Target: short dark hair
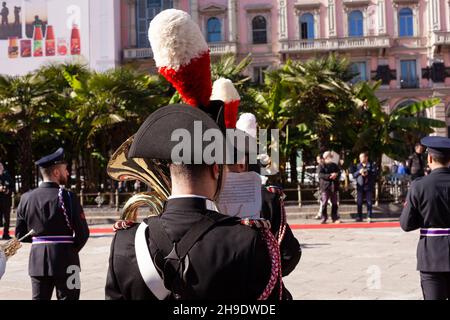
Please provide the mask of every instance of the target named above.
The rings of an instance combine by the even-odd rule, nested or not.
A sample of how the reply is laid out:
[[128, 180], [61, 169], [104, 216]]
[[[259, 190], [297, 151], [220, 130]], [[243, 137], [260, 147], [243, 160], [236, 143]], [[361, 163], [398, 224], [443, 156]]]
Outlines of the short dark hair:
[[444, 154], [438, 154], [431, 152], [429, 152], [433, 160], [434, 161], [442, 165], [446, 165], [449, 164], [450, 160], [450, 153]]
[[55, 168], [55, 166], [51, 166], [49, 167], [44, 168], [42, 167], [39, 168], [42, 176], [45, 177], [50, 177], [52, 174], [52, 172]]
[[200, 164], [170, 164], [170, 171], [171, 175], [175, 175], [184, 178], [182, 179], [193, 180], [197, 180], [197, 179], [205, 174], [211, 166], [212, 165]]

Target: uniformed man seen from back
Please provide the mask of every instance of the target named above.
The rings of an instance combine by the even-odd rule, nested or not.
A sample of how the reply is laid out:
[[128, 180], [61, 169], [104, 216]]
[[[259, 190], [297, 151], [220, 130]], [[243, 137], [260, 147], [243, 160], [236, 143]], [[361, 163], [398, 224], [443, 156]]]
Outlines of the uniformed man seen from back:
[[[255, 300], [266, 294], [265, 298], [278, 298], [279, 288], [273, 286], [267, 289], [271, 275], [271, 260], [268, 249], [259, 230], [240, 224], [240, 219], [223, 215], [217, 212], [214, 202], [220, 193], [224, 177], [224, 165], [203, 163], [201, 164], [170, 164], [170, 174], [172, 187], [171, 194], [160, 216], [147, 218], [142, 224], [135, 224], [125, 230], [118, 230], [112, 242], [106, 288], [106, 299], [245, 299]], [[194, 134], [194, 122], [201, 122], [203, 133], [210, 129], [220, 128], [205, 112], [187, 105], [170, 105], [154, 112], [141, 127], [135, 137], [128, 156], [145, 159], [170, 160], [172, 149], [175, 145], [171, 138], [173, 130], [182, 129]], [[202, 155], [207, 144], [201, 145], [194, 148], [191, 144], [192, 159]]]
[[420, 228], [420, 237], [417, 249], [417, 268], [420, 272], [423, 295], [425, 300], [450, 299], [450, 293], [450, 167], [450, 139], [443, 137], [427, 137], [422, 140], [422, 144], [428, 148], [428, 164], [432, 170], [430, 174], [424, 177], [416, 179], [412, 184], [400, 220], [402, 229], [406, 231], [412, 231]]
[[61, 300], [79, 300], [80, 290], [79, 278], [80, 268], [79, 252], [83, 247], [89, 238], [89, 231], [82, 208], [76, 196], [72, 192], [66, 191], [61, 187], [67, 183], [68, 177], [67, 165], [64, 160], [64, 152], [62, 148], [36, 162], [40, 169], [43, 181], [38, 188], [22, 195], [17, 211], [16, 238], [24, 237], [31, 229], [35, 231], [33, 238], [23, 242], [32, 242], [29, 260], [29, 273], [32, 284], [32, 299], [37, 300], [50, 300], [56, 287], [56, 297]]

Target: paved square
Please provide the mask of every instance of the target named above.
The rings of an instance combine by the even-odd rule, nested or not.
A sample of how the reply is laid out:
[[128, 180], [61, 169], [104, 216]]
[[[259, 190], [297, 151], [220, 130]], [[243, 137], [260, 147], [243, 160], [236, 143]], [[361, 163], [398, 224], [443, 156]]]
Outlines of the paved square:
[[[415, 256], [418, 232], [405, 233], [398, 228], [372, 228], [370, 229], [320, 229], [294, 230], [295, 234], [302, 244], [303, 256], [295, 271], [285, 279], [285, 284], [296, 299], [409, 299], [422, 299], [418, 273], [415, 269], [416, 265]], [[81, 275], [82, 287], [81, 300], [104, 299], [104, 288], [108, 263], [109, 247], [113, 235], [92, 235], [80, 256], [82, 271]], [[24, 244], [17, 255], [8, 262], [6, 273], [0, 282], [0, 300], [31, 299], [31, 286], [27, 271], [30, 244]]]

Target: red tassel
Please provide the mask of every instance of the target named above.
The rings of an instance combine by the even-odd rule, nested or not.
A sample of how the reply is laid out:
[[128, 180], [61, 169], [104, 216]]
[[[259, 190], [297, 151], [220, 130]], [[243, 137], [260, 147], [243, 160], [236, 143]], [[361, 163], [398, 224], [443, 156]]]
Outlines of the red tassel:
[[191, 60], [189, 64], [180, 67], [179, 71], [165, 67], [159, 68], [159, 72], [174, 86], [182, 97], [185, 103], [195, 107], [202, 106], [209, 106], [210, 97], [212, 92], [212, 83], [210, 69], [210, 57], [209, 52], [205, 52], [199, 57]]
[[239, 103], [240, 105], [240, 100], [237, 100], [225, 103], [224, 114], [225, 120], [225, 124], [227, 129], [235, 129], [236, 127], [238, 113]]

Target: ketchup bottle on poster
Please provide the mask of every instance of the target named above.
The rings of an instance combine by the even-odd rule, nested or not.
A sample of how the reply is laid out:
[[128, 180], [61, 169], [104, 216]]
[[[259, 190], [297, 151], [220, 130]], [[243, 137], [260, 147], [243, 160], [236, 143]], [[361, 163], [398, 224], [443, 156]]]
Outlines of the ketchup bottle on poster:
[[53, 26], [47, 26], [47, 30], [45, 44], [46, 52], [46, 56], [55, 56], [56, 52], [56, 47], [54, 31]]
[[42, 57], [43, 55], [43, 38], [42, 29], [40, 25], [36, 25], [34, 29], [33, 46], [33, 56], [36, 57]]
[[71, 54], [74, 55], [80, 55], [81, 53], [81, 46], [80, 31], [78, 27], [78, 25], [74, 24], [72, 29], [71, 36]]

